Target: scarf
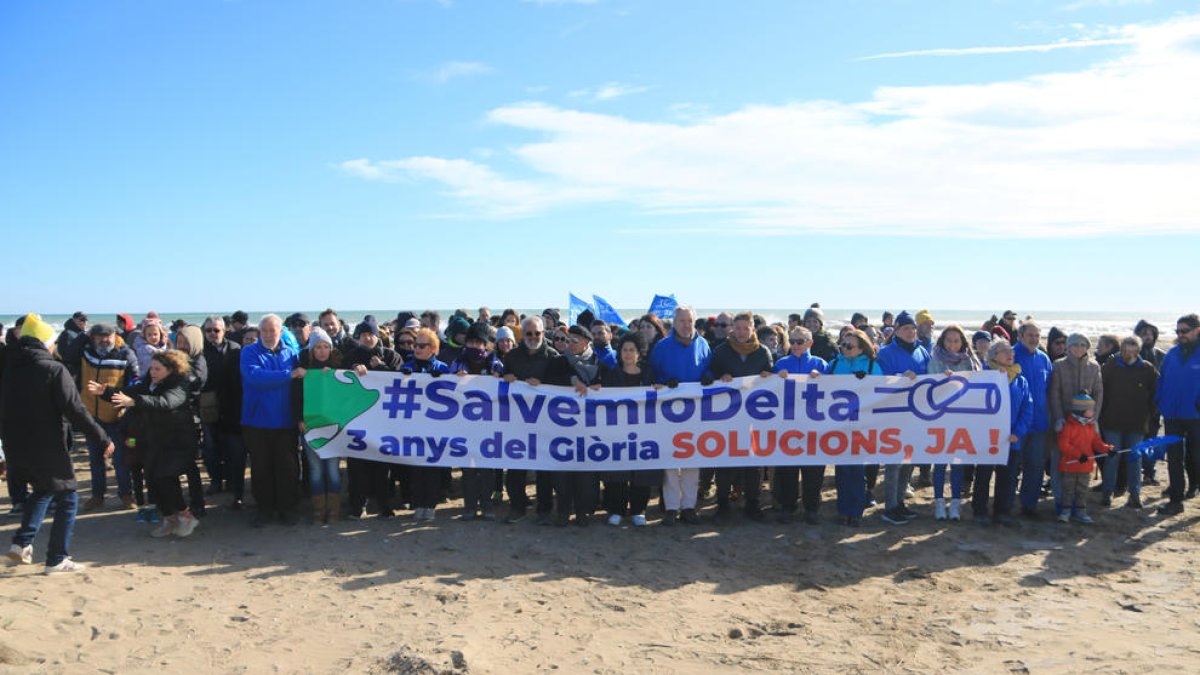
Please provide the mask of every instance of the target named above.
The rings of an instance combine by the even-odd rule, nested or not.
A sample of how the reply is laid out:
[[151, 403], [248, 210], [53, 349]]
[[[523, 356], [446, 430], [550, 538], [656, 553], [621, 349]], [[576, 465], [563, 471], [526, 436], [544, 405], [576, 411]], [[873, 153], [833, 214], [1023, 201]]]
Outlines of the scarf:
[[590, 345], [584, 353], [577, 356], [568, 352], [565, 356], [569, 365], [572, 367], [579, 379], [585, 383], [593, 383], [599, 372], [599, 364]]
[[1015, 363], [1010, 366], [1004, 366], [994, 361], [989, 361], [988, 365], [992, 369], [999, 372], [1006, 372], [1008, 376], [1008, 382], [1011, 383], [1022, 371], [1020, 365]]
[[896, 335], [893, 335], [893, 343], [898, 345], [910, 354], [914, 353], [917, 346], [918, 346], [916, 342], [906, 342]]
[[746, 342], [739, 342], [731, 337], [727, 342], [731, 348], [741, 356], [744, 357], [748, 356], [760, 348], [760, 344], [756, 334], [752, 334], [750, 340]]
[[940, 346], [935, 344], [933, 348], [933, 356], [942, 363], [948, 366], [957, 366], [965, 362], [977, 363], [975, 355], [968, 350], [957, 352], [952, 352]]

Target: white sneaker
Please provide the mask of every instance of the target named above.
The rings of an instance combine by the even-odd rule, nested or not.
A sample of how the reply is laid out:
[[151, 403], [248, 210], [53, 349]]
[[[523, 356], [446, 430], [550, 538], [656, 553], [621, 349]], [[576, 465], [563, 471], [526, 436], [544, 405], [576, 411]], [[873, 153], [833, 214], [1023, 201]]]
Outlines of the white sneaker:
[[62, 560], [59, 564], [52, 566], [47, 565], [44, 569], [44, 574], [49, 575], [61, 573], [65, 573], [76, 572], [84, 570], [86, 566], [76, 563], [68, 557]]
[[621, 516], [617, 514], [614, 514], [609, 517], [607, 521], [608, 525], [615, 526], [619, 526], [621, 523]]
[[186, 537], [193, 533], [199, 522], [197, 518], [189, 512], [184, 512], [178, 516], [177, 522], [173, 532], [174, 535], [181, 538]]
[[12, 543], [6, 557], [14, 564], [32, 564], [32, 545], [23, 547]]
[[961, 521], [961, 514], [960, 499], [953, 498], [950, 500], [949, 511], [949, 520], [954, 521]]
[[150, 532], [150, 536], [157, 538], [161, 538], [169, 536], [174, 533], [178, 524], [178, 516], [170, 516], [163, 519], [159, 526]]
[[645, 515], [640, 514], [632, 516], [631, 520], [633, 527], [644, 527], [647, 525], [647, 521]]
[[912, 486], [905, 484], [904, 498], [910, 500], [915, 497], [915, 492]]
[[942, 521], [947, 519], [946, 503], [944, 499], [934, 499], [934, 512], [935, 520]]

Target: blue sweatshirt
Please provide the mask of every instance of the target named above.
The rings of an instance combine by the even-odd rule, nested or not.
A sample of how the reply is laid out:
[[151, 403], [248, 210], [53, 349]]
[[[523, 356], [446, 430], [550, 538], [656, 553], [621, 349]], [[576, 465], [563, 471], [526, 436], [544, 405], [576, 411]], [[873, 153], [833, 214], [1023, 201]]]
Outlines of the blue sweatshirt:
[[1014, 362], [1021, 367], [1023, 377], [1027, 380], [1032, 395], [1033, 407], [1033, 413], [1030, 432], [1045, 432], [1049, 430], [1050, 426], [1047, 397], [1052, 369], [1052, 363], [1047, 354], [1039, 349], [1031, 353], [1023, 343], [1018, 342], [1013, 348], [1014, 354]]
[[298, 364], [298, 352], [282, 341], [276, 351], [267, 350], [260, 341], [241, 349], [240, 365], [243, 387], [242, 412], [242, 425], [251, 427], [271, 429], [292, 428], [295, 424], [291, 399], [291, 372]]
[[1156, 392], [1156, 404], [1165, 419], [1198, 419], [1200, 415], [1200, 348], [1194, 349], [1186, 360], [1180, 345], [1176, 345], [1167, 354], [1163, 360]]
[[918, 343], [911, 352], [902, 345], [899, 339], [894, 337], [892, 342], [881, 349], [878, 355], [878, 361], [884, 375], [899, 375], [911, 370], [917, 375], [927, 375], [930, 353]]
[[806, 351], [800, 358], [790, 354], [777, 360], [774, 367], [774, 372], [778, 373], [786, 370], [790, 374], [807, 375], [815, 370], [820, 373], [825, 373], [828, 364], [825, 360], [815, 356]]
[[707, 341], [698, 334], [689, 346], [682, 345], [672, 333], [657, 342], [651, 354], [650, 360], [652, 369], [660, 384], [672, 379], [682, 382], [699, 382], [708, 369], [712, 356], [712, 352]]

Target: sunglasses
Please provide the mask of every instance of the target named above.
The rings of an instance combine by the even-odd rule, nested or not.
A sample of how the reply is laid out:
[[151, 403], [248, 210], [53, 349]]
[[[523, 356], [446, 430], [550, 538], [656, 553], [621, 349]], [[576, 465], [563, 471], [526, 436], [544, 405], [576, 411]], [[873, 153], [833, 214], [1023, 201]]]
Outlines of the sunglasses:
[[564, 336], [555, 336], [551, 339], [555, 342], [564, 342], [568, 339]]
[[543, 332], [531, 331], [527, 331], [523, 334], [530, 336], [537, 337], [543, 335]]
[[790, 340], [790, 344], [795, 345], [801, 345], [806, 344], [809, 342], [807, 340], [799, 339], [793, 339], [795, 340]]
[[719, 322], [713, 323], [714, 327], [724, 328], [728, 328], [732, 325], [728, 323]]
[[1181, 335], [1189, 333], [1196, 330], [1196, 326], [1191, 328], [1183, 329], [1176, 329], [1176, 334]]
[[220, 333], [224, 330], [223, 329], [215, 328], [205, 328], [204, 331], [206, 333]]
[[839, 346], [842, 349], [859, 349], [861, 346], [856, 343], [840, 343]]
[[399, 341], [395, 344], [400, 347], [406, 347], [411, 348], [415, 344], [411, 341]]
[[426, 342], [416, 342], [415, 345], [416, 348], [430, 348], [432, 347], [432, 343]]

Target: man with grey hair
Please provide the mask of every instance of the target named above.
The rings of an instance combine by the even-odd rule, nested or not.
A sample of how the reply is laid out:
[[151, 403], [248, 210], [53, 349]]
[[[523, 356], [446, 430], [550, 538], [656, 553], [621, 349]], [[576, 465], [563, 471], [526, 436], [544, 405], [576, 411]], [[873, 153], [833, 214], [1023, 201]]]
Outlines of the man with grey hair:
[[1020, 503], [1022, 516], [1029, 519], [1037, 519], [1036, 507], [1040, 496], [1044, 478], [1047, 446], [1056, 443], [1052, 433], [1047, 399], [1052, 370], [1052, 359], [1040, 348], [1041, 328], [1032, 320], [1023, 323], [1018, 330], [1018, 343], [1013, 347], [1015, 363], [1021, 367], [1022, 373], [1029, 383], [1033, 404], [1033, 414], [1030, 430], [1024, 442], [1020, 484]]
[[291, 378], [301, 376], [297, 371], [298, 352], [282, 341], [282, 321], [277, 315], [268, 314], [259, 321], [260, 340], [241, 349], [240, 372], [243, 384], [243, 396], [241, 418], [243, 437], [250, 454], [252, 487], [258, 511], [253, 521], [259, 528], [274, 516], [285, 524], [294, 524], [299, 475], [297, 427], [291, 405]]
[[242, 384], [240, 370], [241, 346], [227, 337], [225, 322], [220, 316], [208, 316], [203, 323], [204, 341], [203, 357], [207, 366], [208, 376], [200, 396], [200, 415], [203, 433], [203, 458], [210, 481], [209, 495], [230, 491], [233, 498], [231, 506], [235, 511], [243, 507], [246, 455], [241, 426]]
[[[531, 315], [522, 322], [522, 341], [504, 357], [505, 382], [523, 381], [535, 387], [544, 381], [551, 362], [560, 354], [546, 343], [544, 323], [541, 317]], [[507, 469], [505, 483], [510, 501], [510, 512], [503, 522], [511, 524], [524, 520], [529, 503], [526, 491], [527, 471], [523, 469]], [[553, 498], [554, 472], [538, 470], [536, 478], [536, 505], [539, 524], [549, 524], [554, 505]]]

